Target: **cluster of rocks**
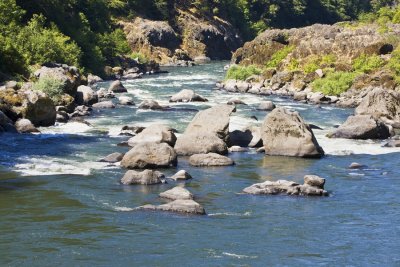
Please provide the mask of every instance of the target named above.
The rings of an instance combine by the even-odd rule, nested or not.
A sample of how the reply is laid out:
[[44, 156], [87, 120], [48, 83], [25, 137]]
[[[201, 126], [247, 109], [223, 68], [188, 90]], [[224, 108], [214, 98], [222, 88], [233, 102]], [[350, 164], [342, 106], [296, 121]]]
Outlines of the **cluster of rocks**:
[[289, 195], [312, 196], [328, 196], [328, 192], [324, 190], [325, 179], [318, 176], [312, 175], [306, 175], [304, 178], [304, 183], [305, 184], [301, 185], [295, 182], [285, 180], [271, 181], [267, 181], [262, 183], [258, 183], [244, 189], [243, 192], [247, 194], [259, 195], [263, 194], [268, 195], [275, 195], [280, 194]]

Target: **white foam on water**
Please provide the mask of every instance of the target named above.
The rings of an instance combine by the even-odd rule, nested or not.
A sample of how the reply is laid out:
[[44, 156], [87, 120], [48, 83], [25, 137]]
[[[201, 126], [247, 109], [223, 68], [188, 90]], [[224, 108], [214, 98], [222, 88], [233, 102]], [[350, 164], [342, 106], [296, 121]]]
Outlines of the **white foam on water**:
[[84, 123], [76, 122], [68, 122], [70, 123], [56, 124], [55, 126], [47, 127], [43, 127], [39, 128], [40, 131], [45, 134], [79, 134], [84, 133], [93, 129], [94, 128]]
[[323, 130], [325, 131], [314, 131], [317, 140], [319, 144], [324, 150], [327, 155], [337, 155], [341, 156], [343, 155], [362, 154], [377, 155], [382, 154], [386, 154], [400, 152], [400, 148], [382, 147], [382, 143], [377, 141], [369, 140], [357, 140], [347, 139], [333, 138], [329, 138], [325, 136], [329, 131]]
[[127, 212], [135, 210], [133, 208], [123, 207], [119, 207], [115, 206], [114, 209], [116, 211]]
[[259, 257], [257, 256], [253, 256], [243, 255], [232, 253], [227, 252], [223, 252], [222, 255], [223, 255], [239, 259], [249, 258], [251, 259], [255, 259]]
[[217, 217], [227, 216], [242, 217], [247, 217], [251, 216], [252, 213], [250, 212], [241, 213], [227, 212], [223, 212], [221, 213], [216, 213], [208, 214], [208, 216]]
[[239, 130], [243, 130], [253, 125], [259, 125], [263, 122], [257, 121], [249, 117], [237, 116], [231, 116], [230, 118], [229, 131]]
[[105, 167], [106, 163], [95, 162], [85, 161], [77, 161], [55, 158], [45, 157], [40, 158], [22, 158], [23, 163], [15, 164], [15, 171], [19, 172], [23, 176], [38, 176], [61, 175], [73, 175], [90, 176], [92, 169], [101, 169]]

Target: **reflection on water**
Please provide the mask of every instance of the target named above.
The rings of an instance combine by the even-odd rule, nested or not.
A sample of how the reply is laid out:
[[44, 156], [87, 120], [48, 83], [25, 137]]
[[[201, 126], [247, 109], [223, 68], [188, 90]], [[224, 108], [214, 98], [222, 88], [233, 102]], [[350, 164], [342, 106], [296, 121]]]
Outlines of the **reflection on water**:
[[[399, 149], [390, 150], [381, 148], [379, 143], [323, 139], [325, 132], [343, 122], [352, 110], [324, 106], [320, 109], [291, 101], [285, 98], [230, 94], [214, 90], [215, 82], [223, 77], [223, 62], [191, 68], [170, 68], [171, 73], [125, 82], [129, 95], [138, 103], [145, 99], [154, 99], [165, 105], [172, 105], [169, 112], [140, 111], [135, 107], [119, 107], [113, 110], [100, 110], [87, 119], [93, 126], [87, 127], [76, 123], [41, 129], [43, 135], [1, 135], [0, 144], [0, 266], [36, 265], [41, 266], [65, 265], [102, 266], [173, 266], [182, 265], [199, 266], [296, 266], [314, 265], [392, 266], [400, 265], [398, 253], [400, 234], [400, 200], [396, 189], [400, 188]], [[271, 99], [279, 105], [298, 110], [307, 121], [325, 129], [316, 134], [326, 151], [335, 152], [320, 160], [265, 156], [254, 152], [229, 154], [237, 165], [231, 167], [211, 168], [191, 168], [187, 158], [180, 158], [177, 168], [162, 170], [168, 178], [181, 168], [187, 170], [194, 178], [184, 183], [210, 215], [201, 217], [165, 213], [132, 211], [134, 207], [149, 203], [155, 204], [166, 203], [157, 194], [183, 183], [167, 180], [167, 184], [151, 186], [124, 186], [118, 182], [125, 172], [121, 168], [97, 162], [101, 158], [113, 152], [126, 152], [127, 148], [115, 145], [130, 138], [117, 136], [123, 125], [149, 125], [155, 123], [165, 123], [183, 132], [195, 113], [193, 109], [203, 109], [219, 103], [225, 103], [232, 97], [241, 98], [248, 106], [239, 106], [231, 121], [231, 129], [242, 128], [250, 124], [259, 125], [267, 113], [256, 109], [261, 99]], [[251, 184], [269, 180], [287, 179], [302, 182], [304, 174], [317, 174], [327, 179], [326, 185], [332, 196], [325, 198], [290, 197], [284, 196], [252, 196], [240, 194], [243, 189]], [[169, 96], [185, 88], [193, 89], [210, 100], [206, 103], [168, 103]], [[367, 165], [367, 169], [351, 170], [347, 168], [354, 161]], [[355, 155], [346, 155], [342, 150], [351, 150]], [[250, 116], [256, 116], [260, 121], [250, 120]]]

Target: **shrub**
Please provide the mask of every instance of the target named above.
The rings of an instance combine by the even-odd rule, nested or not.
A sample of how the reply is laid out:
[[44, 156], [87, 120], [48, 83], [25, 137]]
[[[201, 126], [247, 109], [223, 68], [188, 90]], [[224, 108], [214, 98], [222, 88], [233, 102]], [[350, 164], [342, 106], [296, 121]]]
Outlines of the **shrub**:
[[388, 63], [388, 66], [395, 74], [396, 81], [400, 82], [400, 46], [394, 50], [390, 59]]
[[51, 98], [55, 103], [59, 102], [64, 92], [65, 83], [58, 79], [57, 79], [50, 77], [43, 77], [33, 84], [33, 90], [41, 91]]
[[294, 46], [290, 45], [291, 46], [286, 46], [273, 54], [270, 59], [266, 64], [266, 67], [269, 68], [277, 68], [282, 61], [294, 50]]
[[311, 85], [313, 89], [313, 91], [325, 93], [323, 94], [327, 95], [339, 95], [344, 92], [348, 90], [352, 85], [353, 81], [357, 74], [352, 72], [330, 72], [323, 78], [318, 79], [314, 81]]
[[356, 58], [353, 62], [353, 68], [358, 72], [369, 73], [381, 67], [385, 64], [385, 61], [377, 55], [370, 55], [370, 56], [363, 54], [360, 55], [360, 56]]
[[231, 67], [230, 67], [226, 75], [226, 79], [246, 80], [248, 78], [253, 75], [260, 75], [262, 71], [262, 70], [258, 68], [253, 65], [247, 66], [239, 66], [235, 65]]

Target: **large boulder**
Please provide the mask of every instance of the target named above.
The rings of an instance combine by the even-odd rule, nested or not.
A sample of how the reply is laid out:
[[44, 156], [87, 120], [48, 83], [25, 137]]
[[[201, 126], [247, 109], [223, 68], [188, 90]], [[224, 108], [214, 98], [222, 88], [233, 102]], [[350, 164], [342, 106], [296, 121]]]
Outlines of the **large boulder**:
[[146, 205], [136, 208], [138, 210], [144, 210], [163, 211], [174, 212], [179, 213], [190, 214], [201, 215], [205, 215], [206, 213], [203, 207], [198, 203], [193, 200], [187, 200], [179, 199], [169, 203], [161, 205], [155, 206], [157, 205], [149, 205], [151, 204]]
[[235, 131], [229, 133], [230, 139], [230, 145], [232, 146], [249, 147], [261, 147], [263, 144], [261, 137], [261, 131], [260, 127], [255, 126], [251, 126], [244, 130], [233, 130]]
[[95, 109], [111, 109], [115, 108], [115, 106], [113, 102], [111, 101], [103, 101], [96, 103], [91, 106]]
[[3, 132], [9, 132], [16, 133], [17, 131], [14, 126], [12, 120], [9, 118], [0, 110], [0, 133]]
[[167, 126], [163, 125], [157, 125], [159, 124], [155, 125], [152, 125], [146, 128], [141, 132], [128, 140], [128, 144], [133, 147], [138, 144], [145, 143], [166, 143], [170, 145], [170, 146], [174, 146], [176, 141], [176, 137], [173, 129]]
[[175, 149], [179, 155], [190, 155], [202, 153], [214, 152], [222, 154], [227, 154], [227, 148], [226, 144], [229, 140], [229, 126], [230, 114], [235, 111], [235, 107], [231, 105], [218, 105], [211, 108], [198, 112], [186, 129], [184, 133], [177, 140], [175, 147]]
[[187, 89], [183, 89], [178, 93], [174, 95], [170, 98], [169, 102], [207, 102], [208, 100], [202, 96], [197, 94], [192, 90]]
[[198, 167], [202, 167], [221, 166], [230, 166], [235, 164], [233, 160], [225, 156], [220, 155], [215, 153], [209, 153], [207, 154], [198, 154], [192, 155], [189, 159], [189, 161], [190, 165]]
[[54, 103], [50, 98], [43, 93], [36, 91], [26, 91], [25, 94], [26, 98], [23, 104], [21, 112], [23, 118], [30, 120], [36, 127], [41, 126], [50, 126], [54, 125], [56, 118], [56, 111]]
[[91, 88], [87, 86], [82, 85], [77, 88], [77, 92], [75, 98], [75, 102], [79, 105], [87, 105], [89, 106], [94, 104], [98, 102], [98, 97], [96, 92]]
[[175, 180], [176, 181], [183, 180], [187, 180], [192, 179], [192, 177], [188, 172], [184, 170], [181, 170], [179, 171], [175, 174], [172, 176], [171, 175], [171, 179]]
[[166, 191], [159, 194], [160, 197], [168, 199], [175, 200], [181, 199], [184, 200], [193, 199], [193, 194], [185, 188], [178, 186]]
[[68, 66], [64, 64], [47, 64], [43, 66], [38, 70], [34, 72], [35, 77], [40, 80], [41, 79], [55, 79], [60, 81], [64, 84], [63, 88], [63, 92], [72, 96], [75, 96], [78, 86], [82, 84], [82, 77], [79, 72], [78, 68], [72, 66]]
[[158, 184], [162, 183], [162, 180], [165, 176], [161, 172], [152, 170], [145, 170], [141, 172], [136, 171], [132, 170], [128, 170], [125, 174], [121, 180], [121, 183], [125, 185], [149, 185]]
[[359, 106], [356, 108], [355, 113], [357, 115], [372, 115], [375, 119], [384, 121], [385, 123], [392, 124], [396, 124], [400, 123], [400, 93], [392, 90], [385, 90], [381, 88], [375, 88], [364, 97], [361, 102]]
[[325, 179], [312, 175], [308, 175], [304, 177], [304, 183], [305, 184], [301, 185], [295, 182], [285, 180], [271, 181], [267, 181], [262, 183], [258, 183], [244, 189], [243, 192], [247, 194], [259, 195], [263, 194], [270, 195], [276, 195], [280, 194], [289, 195], [312, 196], [328, 196], [328, 192], [324, 190]]
[[370, 115], [358, 115], [354, 116], [350, 116], [331, 136], [337, 138], [356, 139], [386, 139], [391, 136], [389, 128], [383, 123], [375, 119]]
[[154, 168], [176, 166], [177, 164], [177, 156], [173, 148], [165, 143], [158, 144], [156, 143], [141, 143], [132, 148], [128, 153], [126, 153], [121, 162], [121, 165], [126, 168], [133, 169], [143, 169], [148, 168], [152, 169]]
[[291, 156], [304, 157], [318, 158], [324, 155], [324, 151], [319, 145], [311, 129], [300, 116], [298, 112], [292, 112], [284, 108], [276, 108], [271, 113], [266, 116], [261, 129], [261, 133], [266, 154], [271, 155]]

